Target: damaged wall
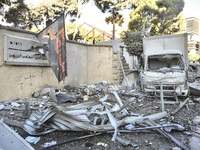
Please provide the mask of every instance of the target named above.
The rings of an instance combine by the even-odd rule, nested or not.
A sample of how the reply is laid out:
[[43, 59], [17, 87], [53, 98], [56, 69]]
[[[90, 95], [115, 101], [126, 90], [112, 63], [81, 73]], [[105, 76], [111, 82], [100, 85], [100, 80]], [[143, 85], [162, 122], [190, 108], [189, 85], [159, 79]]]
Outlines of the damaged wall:
[[70, 41], [67, 41], [67, 53], [68, 75], [65, 81], [58, 83], [51, 67], [26, 66], [12, 65], [6, 65], [4, 59], [4, 36], [5, 34], [27, 38], [34, 38], [34, 33], [14, 28], [0, 26], [0, 77], [1, 82], [0, 87], [0, 101], [11, 100], [23, 98], [30, 95], [33, 91], [41, 90], [41, 88], [50, 87], [61, 88], [66, 85], [77, 86], [81, 84], [91, 84], [102, 81], [102, 80], [106, 80], [110, 83], [119, 83], [119, 80], [116, 80], [116, 73], [113, 69], [113, 63], [117, 64], [118, 72], [120, 71], [120, 65], [114, 56], [112, 47], [103, 45], [90, 45], [82, 44]]

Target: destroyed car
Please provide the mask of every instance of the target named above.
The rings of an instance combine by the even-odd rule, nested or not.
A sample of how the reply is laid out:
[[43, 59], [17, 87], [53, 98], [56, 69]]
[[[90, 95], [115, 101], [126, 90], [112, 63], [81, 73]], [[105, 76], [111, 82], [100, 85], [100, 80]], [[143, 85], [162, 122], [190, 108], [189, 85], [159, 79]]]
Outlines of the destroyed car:
[[177, 35], [169, 35], [150, 37], [143, 39], [144, 53], [144, 69], [140, 73], [140, 79], [142, 87], [142, 90], [146, 93], [152, 94], [156, 96], [160, 96], [161, 87], [162, 85], [163, 97], [172, 97], [177, 98], [178, 96], [183, 97], [187, 97], [188, 93], [188, 75], [187, 77], [188, 71], [188, 67], [187, 46], [186, 41], [187, 43], [187, 38], [186, 34], [179, 34]]
[[200, 78], [200, 64], [196, 63], [189, 62], [191, 63], [189, 63], [188, 72], [188, 82], [192, 83], [193, 82], [196, 80], [198, 80], [199, 82]]

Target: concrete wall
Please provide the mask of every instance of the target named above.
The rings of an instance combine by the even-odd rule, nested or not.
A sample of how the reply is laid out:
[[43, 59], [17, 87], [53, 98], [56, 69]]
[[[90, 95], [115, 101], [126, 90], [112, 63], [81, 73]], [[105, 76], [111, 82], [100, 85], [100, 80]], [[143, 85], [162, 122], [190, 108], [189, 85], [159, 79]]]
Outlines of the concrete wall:
[[36, 91], [46, 87], [63, 88], [64, 85], [78, 86], [81, 84], [91, 84], [102, 81], [102, 80], [106, 80], [110, 83], [119, 83], [118, 80], [114, 79], [113, 76], [116, 78], [115, 73], [113, 70], [113, 62], [117, 61], [113, 59], [113, 51], [111, 46], [95, 45], [89, 45], [83, 44], [67, 41], [67, 53], [68, 75], [66, 78], [66, 80], [59, 83], [56, 78], [51, 67], [22, 66], [10, 65], [6, 65], [4, 59], [4, 34], [7, 34], [27, 38], [33, 38], [34, 34], [26, 31], [8, 27], [4, 27], [0, 26], [0, 101], [19, 99], [29, 96], [34, 91]]
[[103, 80], [107, 80], [109, 83], [113, 83], [112, 72], [113, 74], [112, 68], [112, 64], [113, 52], [112, 47], [108, 46], [101, 46], [84, 44], [76, 43], [68, 41], [67, 44], [67, 53], [68, 59], [67, 57], [68, 69], [68, 76], [66, 81], [64, 82], [70, 85], [77, 86], [82, 83], [88, 84], [92, 84]]

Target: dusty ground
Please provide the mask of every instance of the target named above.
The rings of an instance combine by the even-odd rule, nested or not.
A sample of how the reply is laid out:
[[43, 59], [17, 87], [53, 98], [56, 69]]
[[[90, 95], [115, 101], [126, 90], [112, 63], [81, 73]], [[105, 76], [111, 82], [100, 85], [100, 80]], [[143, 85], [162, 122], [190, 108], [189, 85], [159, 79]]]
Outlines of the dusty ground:
[[[172, 141], [166, 138], [158, 132], [150, 130], [143, 130], [145, 131], [140, 131], [132, 133], [120, 133], [121, 136], [131, 141], [132, 145], [125, 146], [121, 144], [116, 141], [115, 142], [111, 141], [112, 137], [112, 134], [104, 134], [78, 140], [73, 141], [65, 144], [61, 144], [55, 147], [47, 148], [51, 150], [55, 149], [64, 150], [68, 149], [75, 150], [87, 150], [89, 149], [94, 150], [98, 149], [99, 150], [134, 150], [170, 150], [175, 147], [180, 147]], [[173, 131], [169, 133], [173, 136], [183, 144], [189, 147], [189, 139], [192, 136], [187, 134], [187, 132], [192, 133], [192, 130], [195, 130], [198, 125], [192, 122], [193, 118], [200, 115], [200, 101], [198, 97], [190, 96], [189, 101], [173, 116], [169, 115], [161, 120], [157, 120], [156, 123], [159, 124], [170, 122], [179, 124], [185, 127], [185, 131], [177, 131], [171, 130]], [[144, 116], [156, 113], [161, 112], [161, 107], [159, 101], [159, 99], [143, 97], [143, 96], [130, 104], [132, 107], [128, 109], [137, 114], [143, 114]], [[61, 131], [57, 131], [55, 132], [40, 136], [41, 138], [37, 144], [31, 144], [36, 150], [43, 149], [42, 145], [48, 142], [55, 141], [58, 143], [62, 143], [71, 139], [90, 134], [94, 133], [83, 132]], [[23, 116], [23, 110], [13, 109], [2, 109], [0, 112], [0, 118], [4, 118], [7, 117], [11, 120], [16, 120], [22, 122], [24, 121]], [[165, 104], [165, 111], [169, 113], [169, 114], [179, 106], [179, 104]], [[25, 139], [28, 135], [22, 128], [9, 125]], [[124, 96], [120, 96], [121, 99], [125, 100], [131, 97]], [[173, 100], [165, 99], [165, 101], [175, 101]], [[178, 101], [180, 102], [184, 101], [184, 99]], [[125, 129], [122, 126], [121, 129]]]

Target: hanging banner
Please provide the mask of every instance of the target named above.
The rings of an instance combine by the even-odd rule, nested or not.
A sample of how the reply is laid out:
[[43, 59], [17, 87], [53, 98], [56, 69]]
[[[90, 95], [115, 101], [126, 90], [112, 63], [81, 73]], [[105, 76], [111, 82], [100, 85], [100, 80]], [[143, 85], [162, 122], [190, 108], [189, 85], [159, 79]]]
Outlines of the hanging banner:
[[67, 64], [66, 47], [65, 28], [65, 23], [64, 14], [61, 16], [51, 24], [51, 25], [44, 29], [39, 33], [36, 36], [41, 43], [43, 47], [44, 51], [45, 54], [59, 82], [62, 80], [65, 80], [65, 78], [67, 75]]

